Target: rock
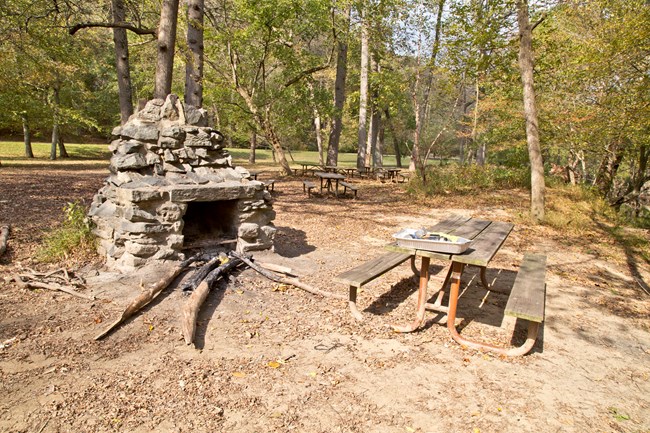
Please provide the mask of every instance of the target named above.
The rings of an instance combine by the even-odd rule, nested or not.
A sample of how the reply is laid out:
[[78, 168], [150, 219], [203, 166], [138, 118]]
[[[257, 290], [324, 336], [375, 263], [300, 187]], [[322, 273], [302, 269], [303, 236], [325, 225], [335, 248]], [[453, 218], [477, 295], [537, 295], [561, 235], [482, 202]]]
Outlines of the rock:
[[143, 156], [138, 153], [133, 154], [115, 154], [111, 159], [110, 163], [118, 170], [132, 170], [139, 169], [145, 167], [149, 165]]
[[196, 106], [186, 105], [185, 110], [186, 120], [187, 124], [204, 127], [208, 127], [208, 117], [206, 109], [194, 107]]

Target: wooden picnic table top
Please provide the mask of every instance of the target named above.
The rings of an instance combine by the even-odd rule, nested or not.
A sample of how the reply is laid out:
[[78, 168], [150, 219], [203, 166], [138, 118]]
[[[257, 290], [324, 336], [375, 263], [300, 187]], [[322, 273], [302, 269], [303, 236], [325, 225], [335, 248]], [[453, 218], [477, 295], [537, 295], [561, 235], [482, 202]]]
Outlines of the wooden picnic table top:
[[324, 179], [340, 180], [345, 179], [345, 176], [337, 173], [329, 172], [315, 172], [315, 176]]
[[389, 244], [386, 248], [392, 251], [403, 252], [408, 252], [414, 255], [441, 260], [447, 260], [460, 263], [486, 267], [500, 248], [507, 238], [514, 226], [512, 223], [485, 220], [459, 216], [453, 216], [442, 221], [427, 229], [427, 231], [444, 233], [469, 239], [473, 241], [465, 252], [458, 254], [441, 253], [414, 248], [399, 246], [396, 242]]

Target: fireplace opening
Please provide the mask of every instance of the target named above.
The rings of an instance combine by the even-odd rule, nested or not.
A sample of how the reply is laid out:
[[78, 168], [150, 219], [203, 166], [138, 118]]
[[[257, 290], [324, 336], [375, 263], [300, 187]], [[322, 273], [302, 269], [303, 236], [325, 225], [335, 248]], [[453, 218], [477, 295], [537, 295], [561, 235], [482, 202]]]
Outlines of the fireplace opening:
[[236, 239], [237, 234], [238, 200], [223, 200], [225, 201], [205, 202], [189, 202], [187, 209], [183, 217], [184, 223], [183, 231], [185, 248], [210, 246], [222, 241]]

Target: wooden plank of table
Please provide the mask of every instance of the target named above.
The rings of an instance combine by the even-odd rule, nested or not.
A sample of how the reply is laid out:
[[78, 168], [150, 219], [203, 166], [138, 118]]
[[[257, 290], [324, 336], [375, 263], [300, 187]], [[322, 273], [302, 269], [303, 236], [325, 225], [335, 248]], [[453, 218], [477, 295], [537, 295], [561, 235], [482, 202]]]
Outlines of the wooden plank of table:
[[457, 262], [479, 266], [487, 266], [488, 264], [504, 242], [513, 228], [513, 224], [504, 222], [493, 222], [474, 239], [471, 245], [465, 253], [457, 255], [452, 255], [452, 260]]
[[431, 227], [427, 228], [427, 231], [432, 232], [436, 232], [449, 233], [466, 222], [471, 219], [469, 217], [465, 217], [460, 215], [455, 215], [439, 222]]
[[347, 284], [358, 288], [375, 278], [385, 273], [399, 265], [411, 257], [409, 252], [404, 253], [396, 252], [388, 252], [339, 275], [334, 278], [335, 282]]
[[484, 220], [478, 219], [472, 219], [467, 221], [460, 226], [448, 233], [450, 234], [468, 239], [473, 239], [476, 237], [491, 224], [491, 221]]

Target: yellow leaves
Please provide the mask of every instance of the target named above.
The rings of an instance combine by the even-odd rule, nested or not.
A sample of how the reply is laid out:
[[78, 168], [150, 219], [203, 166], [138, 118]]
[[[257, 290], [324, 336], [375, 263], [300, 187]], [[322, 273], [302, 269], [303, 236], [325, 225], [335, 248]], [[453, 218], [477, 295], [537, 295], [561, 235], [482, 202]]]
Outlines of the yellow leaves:
[[274, 292], [284, 292], [288, 290], [289, 286], [285, 284], [279, 284], [275, 286], [274, 286], [272, 290]]
[[237, 371], [232, 373], [232, 376], [238, 378], [243, 378], [247, 376], [246, 373], [239, 371]]
[[281, 363], [277, 361], [269, 361], [267, 364], [268, 367], [276, 369], [280, 367], [281, 365]]

